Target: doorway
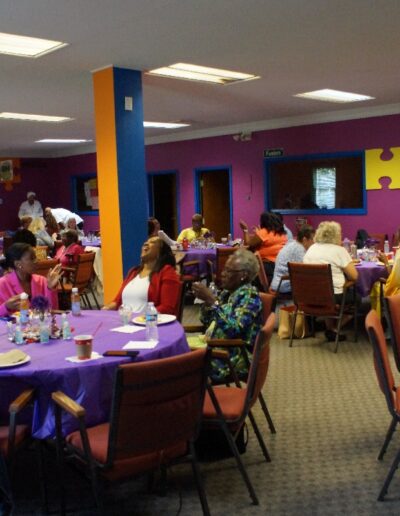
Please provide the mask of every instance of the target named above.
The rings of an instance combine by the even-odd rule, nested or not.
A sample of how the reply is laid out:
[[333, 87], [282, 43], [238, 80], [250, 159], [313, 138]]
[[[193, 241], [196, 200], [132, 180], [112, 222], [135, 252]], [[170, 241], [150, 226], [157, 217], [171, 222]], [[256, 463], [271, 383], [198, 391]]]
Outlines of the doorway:
[[196, 210], [202, 214], [205, 225], [209, 230], [215, 233], [216, 241], [220, 241], [221, 237], [226, 237], [228, 233], [232, 233], [232, 208], [231, 167], [219, 167], [217, 168], [195, 169], [195, 178]]
[[167, 171], [165, 172], [152, 172], [148, 174], [149, 194], [149, 214], [153, 216], [160, 222], [161, 228], [166, 234], [172, 238], [176, 238], [178, 231], [178, 208], [177, 201], [178, 197], [177, 188], [177, 171]]

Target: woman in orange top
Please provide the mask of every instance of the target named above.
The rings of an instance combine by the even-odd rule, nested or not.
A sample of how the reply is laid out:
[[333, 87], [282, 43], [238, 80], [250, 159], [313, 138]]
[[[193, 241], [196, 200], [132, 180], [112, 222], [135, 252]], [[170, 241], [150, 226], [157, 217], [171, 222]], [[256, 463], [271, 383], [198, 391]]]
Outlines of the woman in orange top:
[[242, 219], [240, 222], [240, 226], [243, 231], [244, 244], [258, 251], [262, 259], [268, 279], [271, 282], [273, 276], [276, 258], [279, 252], [287, 242], [288, 238], [282, 221], [278, 216], [271, 212], [263, 212], [260, 217], [260, 226], [255, 228], [255, 232], [249, 235], [248, 226]]

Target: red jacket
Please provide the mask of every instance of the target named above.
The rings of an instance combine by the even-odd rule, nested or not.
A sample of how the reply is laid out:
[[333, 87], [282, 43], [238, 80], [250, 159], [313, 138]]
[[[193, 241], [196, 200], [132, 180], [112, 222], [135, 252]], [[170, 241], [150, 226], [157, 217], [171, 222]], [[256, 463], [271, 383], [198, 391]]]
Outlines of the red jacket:
[[[148, 301], [153, 302], [159, 313], [175, 314], [176, 308], [178, 304], [179, 288], [179, 278], [174, 268], [170, 265], [166, 265], [158, 272], [154, 272], [151, 277], [148, 293]], [[118, 308], [122, 302], [122, 293], [126, 285], [135, 278], [139, 271], [139, 267], [135, 267], [130, 270], [127, 276], [124, 280], [117, 295], [114, 300]]]

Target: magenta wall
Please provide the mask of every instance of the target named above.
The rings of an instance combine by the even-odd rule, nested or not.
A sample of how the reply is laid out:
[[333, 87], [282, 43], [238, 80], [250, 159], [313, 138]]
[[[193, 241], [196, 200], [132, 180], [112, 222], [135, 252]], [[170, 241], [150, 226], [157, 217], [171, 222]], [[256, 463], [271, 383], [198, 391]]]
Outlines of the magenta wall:
[[[361, 150], [376, 148], [388, 149], [400, 145], [400, 115], [373, 118], [272, 130], [254, 133], [250, 142], [235, 142], [231, 136], [216, 137], [166, 144], [146, 146], [146, 167], [148, 171], [177, 170], [179, 175], [180, 213], [181, 228], [189, 225], [195, 208], [194, 189], [194, 168], [228, 166], [232, 167], [234, 234], [241, 235], [237, 224], [242, 217], [251, 225], [256, 224], [264, 207], [264, 168], [263, 151], [267, 148], [283, 147], [285, 156], [318, 153]], [[44, 205], [71, 208], [71, 176], [96, 172], [96, 154], [45, 160], [22, 160], [22, 184], [14, 186], [13, 192], [2, 192], [4, 204], [0, 206], [1, 227], [14, 227], [19, 204], [25, 197], [27, 191], [33, 188]], [[383, 232], [391, 235], [400, 224], [397, 218], [397, 207], [400, 200], [400, 190], [387, 190], [387, 180], [383, 180], [384, 190], [369, 191], [367, 195], [368, 215], [352, 216], [333, 216], [343, 227], [343, 235], [352, 238], [358, 228], [364, 228], [371, 232]], [[85, 216], [85, 229], [98, 229], [98, 218]], [[315, 226], [327, 216], [312, 216], [311, 221]], [[284, 221], [293, 229], [295, 216], [287, 216]]]

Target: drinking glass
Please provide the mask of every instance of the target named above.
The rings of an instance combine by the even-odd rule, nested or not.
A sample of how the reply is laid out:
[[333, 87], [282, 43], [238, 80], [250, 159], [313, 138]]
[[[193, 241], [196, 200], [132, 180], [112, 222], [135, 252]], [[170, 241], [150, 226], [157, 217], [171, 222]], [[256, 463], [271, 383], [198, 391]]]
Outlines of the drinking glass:
[[119, 309], [119, 313], [121, 321], [123, 325], [127, 325], [130, 323], [133, 311], [131, 306], [129, 305], [121, 305]]

